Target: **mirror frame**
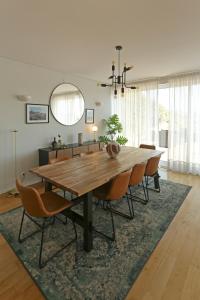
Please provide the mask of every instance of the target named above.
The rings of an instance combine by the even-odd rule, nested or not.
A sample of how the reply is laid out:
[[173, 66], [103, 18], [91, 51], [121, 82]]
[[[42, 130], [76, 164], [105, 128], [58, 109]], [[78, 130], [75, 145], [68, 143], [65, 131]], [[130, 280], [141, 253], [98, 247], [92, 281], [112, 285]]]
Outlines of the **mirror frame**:
[[[75, 84], [68, 82], [63, 82], [59, 84], [54, 87], [50, 95], [49, 100], [49, 105], [51, 113], [54, 119], [60, 124], [64, 126], [73, 126], [75, 125], [83, 118], [85, 110], [85, 101], [84, 96], [82, 92], [79, 87], [78, 88]], [[82, 96], [84, 103], [84, 107], [83, 112], [80, 118], [76, 123], [67, 125], [62, 123], [61, 122], [57, 120], [52, 111], [51, 104], [51, 99], [54, 92], [56, 88], [57, 88], [62, 85], [64, 84], [68, 84], [74, 86], [79, 91]]]

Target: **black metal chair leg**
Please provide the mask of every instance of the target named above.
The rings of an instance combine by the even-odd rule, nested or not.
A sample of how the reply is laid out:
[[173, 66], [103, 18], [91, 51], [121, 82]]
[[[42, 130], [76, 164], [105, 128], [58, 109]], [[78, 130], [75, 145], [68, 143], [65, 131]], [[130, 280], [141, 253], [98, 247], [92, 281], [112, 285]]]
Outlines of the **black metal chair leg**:
[[[115, 232], [115, 227], [114, 222], [113, 213], [111, 205], [111, 203], [107, 201], [103, 201], [104, 205], [104, 209], [107, 210], [109, 210], [111, 218], [112, 228], [112, 236], [109, 236], [102, 232], [97, 230], [97, 229], [93, 227], [93, 230], [97, 233], [109, 240], [114, 241], [116, 241]], [[106, 207], [105, 205], [106, 202]]]
[[143, 180], [142, 182], [142, 186], [144, 194], [145, 201], [146, 203], [145, 204], [149, 201], [146, 189], [145, 188]]
[[149, 197], [148, 184], [149, 184], [148, 181], [148, 176], [145, 176], [145, 182], [147, 197], [147, 201], [149, 201]]
[[112, 213], [116, 214], [130, 220], [133, 219], [133, 215], [129, 201], [129, 196], [128, 198], [126, 194], [126, 196], [127, 200], [129, 209], [129, 214], [126, 214], [120, 211], [113, 209], [115, 208], [110, 208], [112, 211]]
[[130, 204], [130, 200], [128, 196], [127, 199], [130, 215], [131, 219], [133, 219], [134, 215], [133, 204], [131, 199], [131, 207]]
[[[23, 242], [30, 237], [41, 231], [41, 227], [40, 226], [36, 221], [32, 220], [32, 218], [31, 217], [27, 215], [25, 210], [23, 210], [22, 218], [21, 222], [20, 227], [18, 238], [18, 242], [21, 243]], [[23, 238], [21, 238], [23, 224], [25, 215], [37, 225], [40, 229], [37, 230], [27, 235]]]
[[77, 233], [76, 226], [74, 221], [72, 221], [73, 226], [75, 234], [75, 239], [77, 239]]
[[44, 218], [41, 229], [41, 240], [39, 254], [39, 267], [41, 268], [45, 266], [46, 264], [47, 263], [42, 263], [42, 255], [43, 245], [44, 235], [45, 225], [46, 219]]
[[111, 203], [109, 203], [108, 208], [110, 210], [112, 225], [112, 236], [111, 240], [114, 241], [116, 240], [115, 229], [114, 221], [112, 209]]
[[160, 187], [159, 178], [160, 176], [158, 172], [157, 171], [154, 177], [154, 182], [155, 190], [160, 193]]
[[21, 221], [19, 233], [18, 237], [18, 241], [21, 242], [22, 240], [21, 239], [21, 235], [22, 229], [24, 218], [25, 213], [25, 209], [23, 209], [23, 212]]
[[[42, 225], [33, 220], [30, 216], [26, 214], [25, 210], [23, 210], [23, 212], [20, 227], [18, 238], [18, 241], [21, 243], [30, 237], [37, 233], [41, 232], [41, 239], [39, 253], [39, 268], [43, 268], [47, 263], [49, 261], [63, 250], [73, 242], [76, 240], [77, 240], [77, 232], [76, 227], [74, 222], [72, 220], [75, 236], [68, 244], [64, 246], [55, 253], [45, 261], [42, 261], [42, 256], [44, 240], [44, 234], [45, 230], [49, 225], [53, 225], [56, 217], [54, 215], [52, 223], [51, 221], [46, 225], [48, 218], [44, 218], [42, 224]], [[38, 225], [40, 229], [36, 231], [33, 232], [25, 237], [26, 238], [21, 239], [21, 236], [24, 218], [25, 215], [33, 222], [37, 225]], [[66, 222], [62, 222], [63, 224]]]
[[42, 254], [43, 246], [44, 236], [45, 224], [46, 220], [45, 219], [42, 225], [42, 230], [41, 230], [42, 232], [40, 248], [39, 259], [39, 268], [41, 268], [45, 267], [50, 260], [51, 260], [66, 248], [72, 243], [77, 240], [77, 233], [75, 223], [72, 221], [73, 226], [75, 234], [75, 236], [72, 240], [57, 251], [52, 255], [45, 261], [42, 262]]
[[134, 195], [132, 193], [131, 186], [129, 186], [129, 192], [128, 196], [131, 200], [132, 208], [133, 212], [133, 216], [134, 216], [133, 201], [141, 203], [145, 205], [148, 203], [148, 199], [147, 195], [146, 188], [145, 189], [146, 183], [145, 186], [143, 180], [142, 182], [139, 186], [143, 188], [144, 196], [144, 198], [138, 197], [140, 196]]

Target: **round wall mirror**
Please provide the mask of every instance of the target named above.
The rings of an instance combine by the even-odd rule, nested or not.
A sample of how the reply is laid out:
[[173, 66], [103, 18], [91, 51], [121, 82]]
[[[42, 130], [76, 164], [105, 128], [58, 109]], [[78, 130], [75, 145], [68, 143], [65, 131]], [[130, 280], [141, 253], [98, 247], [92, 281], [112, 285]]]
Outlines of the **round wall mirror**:
[[66, 82], [55, 87], [51, 94], [50, 99], [50, 107], [53, 115], [56, 120], [60, 123], [64, 125], [72, 125], [76, 123], [82, 118], [84, 111], [84, 101], [83, 96], [80, 90], [75, 86]]

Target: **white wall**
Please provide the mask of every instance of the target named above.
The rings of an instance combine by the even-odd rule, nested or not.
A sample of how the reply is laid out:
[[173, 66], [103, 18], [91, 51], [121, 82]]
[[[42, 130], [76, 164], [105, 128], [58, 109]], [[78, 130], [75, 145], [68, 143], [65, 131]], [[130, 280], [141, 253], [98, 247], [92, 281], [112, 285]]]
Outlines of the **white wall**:
[[[64, 81], [74, 84], [79, 87], [83, 94], [85, 99], [85, 108], [95, 108], [95, 123], [99, 129], [98, 136], [103, 132], [103, 119], [110, 115], [110, 96], [109, 89], [104, 89], [97, 87], [96, 82], [94, 81], [71, 75], [61, 73], [43, 68], [9, 60], [9, 59], [0, 58], [0, 193], [5, 192], [14, 186], [14, 170], [13, 135], [10, 130], [18, 129], [17, 138], [17, 165], [18, 175], [22, 172], [26, 172], [34, 166], [38, 165], [38, 148], [48, 146], [52, 141], [54, 136], [61, 134], [65, 143], [70, 143], [77, 142], [78, 132], [84, 132], [84, 140], [92, 139], [91, 125], [85, 125], [85, 115], [76, 125], [70, 126], [64, 126], [55, 121], [50, 111], [50, 122], [47, 124], [25, 124], [25, 104], [16, 99], [16, 95], [26, 94], [32, 96], [32, 103], [45, 104], [49, 104], [49, 97], [51, 92], [56, 85]], [[95, 106], [95, 101], [100, 101], [102, 106]]]

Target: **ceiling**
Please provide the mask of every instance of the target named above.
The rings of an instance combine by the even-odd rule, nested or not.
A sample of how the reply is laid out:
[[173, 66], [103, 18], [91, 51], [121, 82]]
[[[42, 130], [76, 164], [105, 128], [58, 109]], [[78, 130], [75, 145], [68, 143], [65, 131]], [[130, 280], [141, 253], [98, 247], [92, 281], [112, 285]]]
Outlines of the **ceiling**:
[[134, 66], [134, 70], [130, 71], [128, 79], [134, 80], [144, 78], [163, 76], [175, 73], [200, 69], [200, 40], [199, 36], [200, 20], [199, 14], [200, 10], [200, 0], [194, 0], [119, 0], [11, 0], [0, 0], [0, 56], [64, 72], [76, 74], [99, 81], [104, 81], [110, 74], [112, 59], [116, 60], [115, 46], [119, 44], [124, 48], [121, 54], [121, 61]]

